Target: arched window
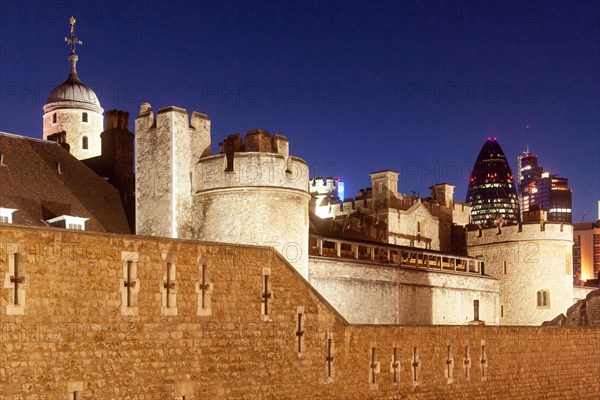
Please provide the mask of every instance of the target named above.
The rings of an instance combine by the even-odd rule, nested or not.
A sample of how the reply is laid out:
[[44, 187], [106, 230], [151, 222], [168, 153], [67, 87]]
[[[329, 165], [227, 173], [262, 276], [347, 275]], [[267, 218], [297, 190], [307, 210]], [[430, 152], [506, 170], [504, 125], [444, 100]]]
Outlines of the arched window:
[[82, 149], [87, 150], [88, 148], [88, 138], [87, 136], [83, 136], [82, 139]]
[[52, 122], [55, 123], [57, 122], [57, 115], [58, 114], [54, 113], [52, 118]]
[[542, 308], [549, 307], [549, 291], [545, 289], [542, 289], [537, 291], [537, 306], [538, 308]]
[[88, 116], [87, 112], [83, 112], [82, 115], [82, 122], [88, 122]]

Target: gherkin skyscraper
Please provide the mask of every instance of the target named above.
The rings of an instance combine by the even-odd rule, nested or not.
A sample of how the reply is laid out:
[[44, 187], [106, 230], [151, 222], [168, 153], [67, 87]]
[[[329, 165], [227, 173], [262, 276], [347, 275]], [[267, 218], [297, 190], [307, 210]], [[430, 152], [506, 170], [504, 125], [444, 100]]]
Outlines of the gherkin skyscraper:
[[472, 206], [471, 217], [471, 222], [486, 227], [493, 226], [496, 221], [501, 221], [504, 225], [520, 223], [518, 199], [513, 177], [509, 164], [496, 138], [488, 138], [479, 154], [472, 171], [466, 198], [466, 202]]

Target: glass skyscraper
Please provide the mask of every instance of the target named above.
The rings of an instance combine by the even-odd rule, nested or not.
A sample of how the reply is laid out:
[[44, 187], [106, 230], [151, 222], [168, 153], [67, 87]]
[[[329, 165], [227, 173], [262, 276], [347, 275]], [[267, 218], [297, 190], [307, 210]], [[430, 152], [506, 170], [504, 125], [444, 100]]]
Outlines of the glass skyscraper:
[[537, 161], [538, 157], [527, 152], [518, 155], [519, 181], [518, 189], [521, 212], [541, 210], [546, 211], [548, 221], [572, 222], [572, 192], [569, 188], [567, 179], [543, 171], [543, 168], [538, 166]]
[[496, 221], [501, 221], [505, 225], [520, 223], [520, 217], [517, 193], [512, 173], [508, 162], [496, 138], [488, 138], [479, 154], [472, 171], [466, 198], [466, 202], [472, 206], [471, 217], [471, 222], [486, 227], [493, 226]]

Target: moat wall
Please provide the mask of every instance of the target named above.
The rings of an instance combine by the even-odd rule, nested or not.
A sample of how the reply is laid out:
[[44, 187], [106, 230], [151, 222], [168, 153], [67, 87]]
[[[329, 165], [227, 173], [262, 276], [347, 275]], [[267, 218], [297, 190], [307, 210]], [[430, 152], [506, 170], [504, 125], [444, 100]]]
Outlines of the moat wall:
[[[496, 399], [597, 399], [600, 395], [600, 329], [575, 327], [389, 326], [349, 325], [274, 249], [133, 236], [2, 225], [0, 229], [0, 280], [0, 399], [49, 399], [82, 398], [107, 399], [216, 399]], [[21, 314], [14, 313], [14, 260], [18, 258], [19, 296]], [[130, 287], [131, 305], [125, 305], [124, 280], [138, 283]], [[164, 307], [167, 295], [171, 306]], [[133, 276], [124, 274], [129, 267]], [[265, 297], [269, 305], [265, 314]]]

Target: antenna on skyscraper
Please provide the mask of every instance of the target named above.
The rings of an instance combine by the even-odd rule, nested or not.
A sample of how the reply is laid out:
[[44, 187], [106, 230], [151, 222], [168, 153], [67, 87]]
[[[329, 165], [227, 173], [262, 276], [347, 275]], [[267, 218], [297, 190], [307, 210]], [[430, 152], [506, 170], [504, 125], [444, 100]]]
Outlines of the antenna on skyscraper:
[[529, 137], [529, 124], [527, 124], [526, 127], [526, 153], [529, 154], [529, 141], [528, 143]]

